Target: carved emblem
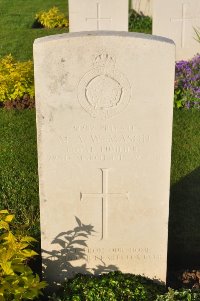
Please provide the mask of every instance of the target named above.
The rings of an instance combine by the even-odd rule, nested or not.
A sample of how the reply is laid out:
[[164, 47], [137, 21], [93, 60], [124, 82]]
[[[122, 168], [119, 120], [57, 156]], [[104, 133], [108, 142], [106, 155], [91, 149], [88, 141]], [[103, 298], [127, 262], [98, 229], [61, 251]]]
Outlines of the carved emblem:
[[116, 70], [115, 65], [115, 61], [113, 57], [107, 54], [100, 54], [95, 59], [94, 68], [85, 74], [79, 83], [78, 90], [78, 98], [81, 105], [92, 117], [109, 118], [121, 112], [128, 104], [130, 100], [130, 86], [128, 81], [123, 74]]

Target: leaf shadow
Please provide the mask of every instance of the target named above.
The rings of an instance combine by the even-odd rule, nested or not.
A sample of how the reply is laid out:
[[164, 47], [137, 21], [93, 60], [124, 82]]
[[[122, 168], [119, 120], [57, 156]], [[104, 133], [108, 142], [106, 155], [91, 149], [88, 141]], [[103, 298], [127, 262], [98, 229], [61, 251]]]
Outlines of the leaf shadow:
[[54, 291], [58, 288], [61, 283], [69, 278], [73, 277], [77, 274], [90, 274], [99, 275], [103, 273], [108, 273], [112, 271], [119, 271], [118, 267], [114, 265], [106, 265], [102, 260], [102, 259], [95, 256], [96, 261], [99, 263], [96, 267], [90, 268], [87, 267], [88, 257], [86, 250], [88, 246], [87, 242], [90, 237], [94, 235], [95, 231], [93, 226], [89, 224], [90, 225], [83, 224], [79, 218], [75, 216], [76, 224], [77, 224], [73, 229], [65, 231], [60, 233], [55, 237], [51, 243], [56, 248], [51, 251], [42, 250], [43, 256], [43, 278], [48, 282], [49, 286], [49, 292]]

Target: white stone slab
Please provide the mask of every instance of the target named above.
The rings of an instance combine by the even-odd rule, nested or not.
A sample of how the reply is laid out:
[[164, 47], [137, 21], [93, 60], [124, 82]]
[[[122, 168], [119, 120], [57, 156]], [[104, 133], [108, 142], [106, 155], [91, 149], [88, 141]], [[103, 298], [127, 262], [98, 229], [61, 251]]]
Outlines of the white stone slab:
[[162, 36], [170, 38], [175, 41], [176, 47], [176, 60], [189, 59], [193, 57], [196, 54], [200, 52], [200, 43], [196, 41], [196, 35], [194, 29], [200, 27], [200, 0], [171, 0], [167, 1], [163, 0], [154, 0], [153, 25], [153, 34]]
[[[105, 271], [118, 269], [124, 272], [136, 273], [165, 280], [166, 274], [169, 192], [172, 122], [174, 77], [174, 44], [170, 40], [141, 34], [105, 32], [90, 32], [86, 33], [67, 34], [37, 39], [34, 44], [34, 54], [39, 166], [41, 222], [43, 261], [47, 266], [45, 273], [47, 280], [61, 280], [78, 272], [85, 273], [91, 271], [98, 273]], [[89, 223], [96, 232], [87, 235]], [[58, 258], [53, 249], [65, 254]], [[47, 250], [52, 256], [52, 261], [47, 260]], [[81, 231], [84, 236], [72, 238]], [[66, 274], [63, 270], [65, 265]]]
[[69, 10], [69, 31], [71, 32], [94, 31], [98, 30], [119, 31], [128, 31], [128, 0], [69, 0], [68, 4]]
[[136, 12], [141, 13], [146, 16], [152, 17], [153, 4], [153, 0], [132, 0], [131, 3], [131, 8], [135, 10]]

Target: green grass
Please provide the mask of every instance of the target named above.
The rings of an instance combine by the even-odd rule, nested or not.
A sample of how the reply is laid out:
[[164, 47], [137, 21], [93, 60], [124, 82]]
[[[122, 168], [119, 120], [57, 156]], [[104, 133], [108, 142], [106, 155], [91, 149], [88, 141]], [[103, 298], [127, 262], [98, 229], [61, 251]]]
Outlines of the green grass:
[[174, 115], [173, 132], [172, 162], [171, 171], [171, 189], [170, 206], [169, 229], [169, 264], [171, 268], [177, 266], [183, 268], [200, 268], [199, 260], [200, 250], [200, 185], [200, 112], [191, 110], [187, 111], [183, 110], [176, 110]]
[[195, 170], [200, 167], [200, 111], [184, 110], [175, 110], [173, 126], [173, 142], [172, 155], [173, 161], [172, 159], [171, 174], [171, 184], [173, 185], [189, 174]]
[[51, 29], [53, 30], [31, 28], [34, 22], [35, 14], [42, 10], [47, 10], [52, 7], [56, 6], [66, 15], [68, 14], [68, 10], [67, 1], [61, 0], [44, 0], [46, 1], [38, 0], [31, 1], [29, 0], [0, 0], [0, 42], [0, 57], [1, 57], [10, 53], [18, 60], [25, 60], [32, 59], [32, 46], [35, 39], [44, 36], [59, 33], [67, 32], [67, 29]]
[[35, 113], [34, 111], [8, 111], [0, 110], [0, 133], [1, 131], [0, 140], [0, 208], [3, 209], [7, 208], [16, 214], [16, 221], [19, 226], [23, 225], [25, 232], [29, 232], [35, 236], [39, 237], [39, 205], [38, 186], [37, 163]]

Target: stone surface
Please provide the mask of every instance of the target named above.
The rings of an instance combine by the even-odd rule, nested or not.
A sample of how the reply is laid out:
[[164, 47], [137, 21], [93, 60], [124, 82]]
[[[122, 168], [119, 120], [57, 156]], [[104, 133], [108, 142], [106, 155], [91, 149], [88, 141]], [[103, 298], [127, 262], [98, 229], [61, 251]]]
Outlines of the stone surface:
[[153, 4], [153, 0], [132, 0], [131, 3], [131, 8], [138, 12], [138, 13], [142, 13], [143, 15], [152, 17]]
[[174, 44], [171, 40], [141, 34], [105, 32], [82, 33], [66, 34], [38, 39], [34, 44], [34, 55], [37, 119], [40, 192], [41, 225], [44, 272], [48, 281], [60, 280], [79, 272], [85, 273], [90, 272], [99, 273], [112, 270], [141, 274], [165, 280], [166, 274], [169, 192], [173, 99], [174, 77]]
[[128, 31], [128, 0], [69, 0], [69, 31], [72, 32], [92, 31], [101, 30], [124, 31]]
[[162, 36], [167, 37], [175, 41], [176, 47], [176, 60], [189, 59], [193, 57], [196, 54], [200, 52], [200, 43], [196, 39], [196, 35], [194, 29], [200, 27], [200, 0], [171, 0], [167, 1], [163, 0], [154, 0], [153, 17], [153, 34]]

